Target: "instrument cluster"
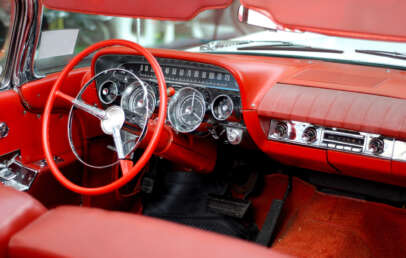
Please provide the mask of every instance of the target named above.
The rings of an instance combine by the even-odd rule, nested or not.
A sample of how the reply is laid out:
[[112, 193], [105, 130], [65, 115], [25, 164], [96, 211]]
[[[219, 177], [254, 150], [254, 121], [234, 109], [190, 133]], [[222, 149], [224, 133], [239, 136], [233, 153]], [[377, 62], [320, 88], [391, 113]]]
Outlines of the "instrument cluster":
[[[175, 131], [182, 133], [188, 133], [196, 131], [203, 124], [213, 125], [242, 124], [240, 109], [241, 103], [238, 85], [230, 73], [224, 69], [213, 65], [174, 59], [158, 58], [168, 87], [172, 87], [175, 91], [174, 95], [169, 97], [167, 111], [167, 121]], [[126, 55], [106, 55], [98, 58], [95, 65], [96, 74], [104, 71], [108, 71], [96, 81], [96, 85], [99, 99], [105, 106], [114, 105], [120, 105], [125, 111], [131, 122], [136, 122], [138, 117], [147, 112], [150, 117], [159, 106], [159, 95], [157, 81], [151, 67], [143, 57]]]

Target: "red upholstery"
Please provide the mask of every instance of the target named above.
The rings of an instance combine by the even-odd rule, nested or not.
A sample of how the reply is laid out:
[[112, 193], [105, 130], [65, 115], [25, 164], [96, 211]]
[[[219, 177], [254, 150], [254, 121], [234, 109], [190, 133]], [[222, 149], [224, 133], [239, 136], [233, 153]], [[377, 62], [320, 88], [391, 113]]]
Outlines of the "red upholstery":
[[399, 0], [342, 0], [338, 1], [334, 0], [309, 0], [305, 1], [299, 0], [241, 0], [241, 3], [248, 8], [256, 10], [266, 15], [280, 25], [290, 29], [296, 29], [339, 36], [394, 41], [406, 41], [406, 36], [402, 24], [406, 7], [405, 1]]
[[402, 99], [393, 98], [382, 96], [337, 90], [282, 84], [275, 84], [266, 94], [258, 108], [258, 113], [260, 116], [309, 122], [320, 125], [381, 134], [398, 138], [406, 139], [406, 101]]
[[17, 191], [0, 183], [0, 257], [5, 257], [7, 250], [7, 248], [10, 237], [46, 211], [46, 208], [41, 204], [30, 196], [29, 194]]
[[196, 258], [203, 257], [215, 258], [220, 257], [282, 257], [284, 256], [261, 246], [209, 232], [207, 232], [177, 224], [138, 215], [107, 211], [99, 209], [78, 207], [72, 207], [64, 206], [50, 211], [31, 224], [12, 238], [9, 245], [9, 253], [10, 257], [128, 257], [192, 257]]
[[117, 1], [111, 0], [84, 0], [72, 0], [68, 1], [64, 0], [42, 0], [43, 4], [48, 8], [67, 11], [94, 14], [100, 14], [114, 16], [122, 16], [142, 18], [147, 18], [169, 20], [187, 20], [191, 19], [201, 12], [207, 10], [225, 8], [229, 6], [232, 2], [231, 0], [197, 0], [193, 1], [185, 0], [156, 0], [152, 1], [146, 0], [121, 0], [117, 5]]

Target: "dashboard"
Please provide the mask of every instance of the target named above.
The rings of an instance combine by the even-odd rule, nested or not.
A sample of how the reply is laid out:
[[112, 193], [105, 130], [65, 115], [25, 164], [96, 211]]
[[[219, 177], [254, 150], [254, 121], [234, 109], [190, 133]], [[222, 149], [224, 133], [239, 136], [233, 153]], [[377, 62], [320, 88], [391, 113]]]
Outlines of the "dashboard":
[[[406, 93], [403, 89], [406, 82], [405, 71], [357, 65], [291, 58], [208, 54], [156, 49], [151, 50], [162, 68], [168, 87], [174, 87], [176, 94], [169, 98], [167, 124], [180, 134], [195, 135], [211, 135], [216, 139], [222, 132], [227, 142], [239, 144], [242, 138], [248, 135], [257, 148], [273, 159], [287, 165], [330, 173], [335, 173], [403, 186], [406, 184]], [[148, 83], [149, 103], [151, 110], [157, 107], [157, 98], [156, 80], [146, 60], [133, 52], [122, 49], [106, 49], [94, 57], [94, 75], [113, 68], [129, 71]], [[99, 78], [96, 82], [99, 99], [103, 92], [114, 91], [113, 103], [121, 104], [123, 97], [126, 75], [113, 72]], [[109, 80], [115, 84], [112, 89], [103, 90]], [[128, 98], [127, 103], [138, 103], [133, 96], [132, 101]], [[106, 98], [103, 105], [107, 105], [113, 100]]]
[[[229, 142], [237, 144], [241, 141], [244, 126], [241, 114], [241, 102], [239, 86], [233, 76], [225, 69], [217, 66], [200, 62], [193, 62], [170, 58], [157, 58], [165, 77], [166, 84], [172, 91], [168, 100], [167, 121], [177, 133], [209, 133], [215, 138], [219, 138], [223, 134], [227, 134]], [[144, 57], [133, 55], [103, 55], [96, 60], [95, 64], [96, 84], [98, 98], [104, 106], [114, 105], [121, 105], [130, 118], [134, 117], [133, 123], [140, 124], [136, 116], [146, 112], [151, 117], [159, 105], [159, 96], [156, 77], [150, 65]]]

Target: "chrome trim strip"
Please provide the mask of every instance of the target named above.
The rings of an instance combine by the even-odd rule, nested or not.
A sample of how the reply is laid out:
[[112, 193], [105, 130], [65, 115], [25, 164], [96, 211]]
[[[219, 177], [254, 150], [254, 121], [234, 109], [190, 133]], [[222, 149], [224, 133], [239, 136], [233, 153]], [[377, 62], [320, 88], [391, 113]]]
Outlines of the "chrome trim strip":
[[346, 143], [338, 141], [326, 139], [323, 139], [323, 143], [328, 143], [326, 144], [331, 143], [343, 145], [346, 145], [354, 147], [363, 148], [363, 146], [366, 144], [360, 145], [350, 143]]
[[406, 142], [400, 141], [395, 139], [393, 149], [393, 154], [392, 159], [397, 161], [401, 161], [405, 162], [406, 160]]
[[18, 30], [20, 31], [19, 38], [18, 50], [16, 54], [17, 63], [14, 69], [12, 77], [13, 85], [18, 88], [23, 84], [28, 81], [38, 78], [40, 78], [34, 74], [34, 57], [36, 49], [39, 40], [39, 36], [41, 26], [42, 18], [42, 7], [37, 0], [22, 0], [22, 15], [21, 24]]
[[14, 67], [16, 60], [15, 58], [11, 58], [15, 56], [15, 52], [17, 49], [16, 44], [17, 46], [17, 35], [18, 31], [16, 28], [18, 25], [20, 19], [19, 18], [19, 11], [20, 6], [17, 0], [11, 1], [13, 5], [10, 16], [11, 17], [9, 30], [8, 33], [9, 35], [6, 37], [10, 37], [9, 50], [8, 48], [7, 54], [6, 61], [4, 66], [5, 68], [1, 75], [2, 79], [0, 86], [0, 90], [2, 90], [10, 88], [11, 81], [10, 77]]
[[[332, 150], [379, 158], [390, 160], [397, 160], [406, 162], [406, 142], [401, 141], [391, 138], [383, 137], [384, 143], [384, 151], [380, 154], [375, 154], [368, 147], [372, 139], [383, 136], [377, 134], [361, 132], [347, 132], [337, 131], [333, 129], [304, 122], [280, 120], [276, 119], [271, 119], [268, 134], [268, 140], [272, 140], [287, 143], [311, 147], [328, 150]], [[273, 131], [274, 125], [279, 122], [285, 122], [291, 125], [292, 134], [295, 138], [280, 138], [274, 135]], [[324, 139], [325, 132], [359, 139], [364, 139], [364, 144], [360, 145], [332, 140]], [[317, 131], [317, 140], [313, 143], [307, 143], [302, 138], [304, 130], [309, 127], [315, 127]], [[342, 131], [346, 129], [338, 129]]]
[[324, 133], [331, 133], [335, 135], [344, 136], [346, 136], [360, 139], [364, 139], [364, 136], [356, 133], [357, 132], [353, 133], [348, 133], [340, 131], [325, 129], [324, 128]]

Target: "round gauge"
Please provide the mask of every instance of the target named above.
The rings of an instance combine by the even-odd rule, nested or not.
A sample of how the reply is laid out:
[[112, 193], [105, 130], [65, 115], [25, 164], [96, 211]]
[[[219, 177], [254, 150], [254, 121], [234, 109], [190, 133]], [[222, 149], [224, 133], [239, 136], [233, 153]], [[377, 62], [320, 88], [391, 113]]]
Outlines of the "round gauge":
[[[141, 85], [140, 87], [137, 83], [133, 83], [124, 91], [123, 96], [121, 100], [121, 106], [126, 110], [141, 116], [145, 114], [147, 110], [149, 118], [155, 110], [156, 103], [156, 99], [154, 91], [150, 85], [146, 85], [145, 90]], [[146, 88], [146, 93], [145, 91]]]
[[144, 89], [143, 88], [139, 88], [134, 91], [131, 95], [129, 99], [129, 110], [135, 113], [141, 113], [147, 108], [148, 112], [148, 116], [152, 115], [155, 109], [156, 104], [156, 100], [154, 91], [152, 90], [150, 86], [147, 86], [147, 93], [145, 97]]
[[107, 80], [100, 85], [98, 93], [98, 96], [101, 102], [107, 105], [108, 105], [114, 102], [116, 99], [118, 95], [118, 87], [116, 83], [112, 81], [108, 80]]
[[234, 105], [232, 99], [227, 95], [218, 95], [212, 102], [211, 107], [211, 111], [214, 118], [221, 121], [225, 120], [230, 117], [233, 111], [234, 107]]
[[206, 107], [204, 97], [198, 90], [191, 88], [187, 87], [179, 90], [170, 100], [168, 108], [168, 119], [172, 126], [176, 131], [184, 133], [191, 132], [198, 128], [203, 120], [206, 111]]

